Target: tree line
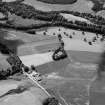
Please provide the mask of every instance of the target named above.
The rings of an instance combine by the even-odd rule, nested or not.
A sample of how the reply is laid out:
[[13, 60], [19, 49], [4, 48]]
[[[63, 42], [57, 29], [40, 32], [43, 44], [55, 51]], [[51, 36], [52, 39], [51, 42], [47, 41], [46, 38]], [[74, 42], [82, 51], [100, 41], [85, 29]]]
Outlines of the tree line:
[[[0, 2], [0, 11], [4, 12], [7, 15], [9, 11], [11, 14], [15, 14], [19, 16], [20, 16], [25, 19], [25, 18], [32, 19], [36, 19], [34, 20], [38, 19], [46, 21], [46, 23], [44, 24], [37, 24], [33, 25], [35, 24], [28, 26], [17, 26], [8, 24], [4, 24], [0, 23], [1, 25], [1, 27], [9, 28], [13, 28], [18, 30], [35, 29], [41, 28], [44, 27], [61, 26], [74, 29], [79, 29], [84, 31], [95, 32], [102, 34], [104, 34], [105, 32], [104, 26], [103, 26], [105, 22], [105, 19], [99, 16], [94, 16], [88, 13], [82, 13], [71, 11], [53, 11], [45, 12], [38, 10], [31, 6], [23, 3], [21, 2], [11, 2], [7, 3], [3, 2]], [[77, 21], [69, 21], [62, 16], [61, 17], [60, 13], [66, 13], [81, 17], [82, 17], [95, 22], [95, 24], [88, 23], [81, 21], [75, 20]]]

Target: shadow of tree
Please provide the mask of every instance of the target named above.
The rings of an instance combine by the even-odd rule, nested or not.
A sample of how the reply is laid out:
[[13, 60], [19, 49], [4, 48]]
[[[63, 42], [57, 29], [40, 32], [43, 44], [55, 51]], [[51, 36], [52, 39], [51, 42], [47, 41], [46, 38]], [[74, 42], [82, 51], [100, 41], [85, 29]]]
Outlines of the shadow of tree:
[[11, 50], [13, 50], [14, 54], [17, 54], [17, 50], [18, 46], [22, 45], [23, 44], [25, 43], [20, 39], [12, 39], [14, 40], [9, 39], [11, 40], [5, 38], [9, 36], [8, 31], [4, 31], [0, 30], [0, 43], [4, 44], [5, 45]]

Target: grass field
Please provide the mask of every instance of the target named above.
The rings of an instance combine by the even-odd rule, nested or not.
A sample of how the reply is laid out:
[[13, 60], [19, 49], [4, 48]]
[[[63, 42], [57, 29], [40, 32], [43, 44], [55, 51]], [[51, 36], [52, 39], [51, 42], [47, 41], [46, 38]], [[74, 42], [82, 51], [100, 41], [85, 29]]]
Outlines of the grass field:
[[25, 0], [24, 3], [34, 6], [35, 8], [43, 11], [53, 11], [51, 10], [55, 11], [64, 10], [68, 10], [72, 11], [73, 9], [73, 11], [86, 12], [92, 13], [93, 11], [90, 9], [93, 7], [93, 3], [91, 1], [83, 0], [77, 0], [77, 2], [73, 4], [61, 5], [57, 4], [59, 5], [55, 4], [51, 5], [53, 4], [49, 4], [35, 0], [32, 0], [28, 1], [30, 0]]
[[96, 68], [93, 69], [88, 63], [87, 65], [89, 65], [85, 68], [86, 67], [82, 67], [85, 66], [84, 62], [83, 64], [81, 62], [81, 64], [84, 65], [80, 67], [78, 64], [78, 66], [74, 64], [69, 60], [71, 59], [67, 59], [65, 60], [62, 61], [62, 60], [58, 62], [54, 62], [42, 65], [43, 66], [38, 66], [37, 68], [39, 71], [40, 72], [43, 74], [54, 72], [56, 72], [60, 74], [61, 76], [70, 77], [77, 77], [75, 76], [82, 78], [82, 77], [85, 78], [92, 78], [93, 74], [92, 74]]
[[[38, 71], [42, 73], [42, 74], [46, 74], [50, 75], [51, 73], [55, 73], [59, 76], [61, 77], [57, 79], [55, 77], [50, 79], [46, 80], [45, 84], [43, 85], [52, 95], [56, 96], [63, 105], [65, 105], [67, 104], [63, 104], [66, 102], [69, 105], [87, 105], [89, 98], [88, 92], [88, 88], [90, 84], [92, 79], [96, 76], [96, 67], [95, 69], [91, 68], [92, 67], [88, 65], [88, 67], [87, 68], [81, 67], [80, 66], [76, 67], [76, 65], [70, 62], [70, 59], [66, 59], [58, 62], [54, 62], [50, 63], [37, 67]], [[84, 63], [83, 65], [85, 65]], [[65, 101], [64, 103], [64, 99]]]
[[[97, 60], [95, 59], [98, 59], [99, 53], [98, 55], [93, 53], [94, 54], [92, 54], [88, 52], [82, 52], [82, 53], [78, 51], [78, 52], [73, 51], [69, 51], [70, 57], [70, 58], [67, 58], [67, 59], [56, 62], [48, 63], [37, 67], [37, 69], [41, 74], [50, 75], [54, 73], [60, 77], [59, 79], [55, 78], [47, 79], [44, 85], [43, 85], [52, 95], [56, 96], [63, 105], [67, 105], [65, 104], [68, 103], [68, 105], [89, 105], [89, 96], [88, 91], [89, 93], [89, 87], [92, 79], [96, 76], [96, 72], [97, 66], [94, 68], [91, 66], [96, 64], [93, 63], [96, 63]], [[78, 62], [76, 61], [80, 62], [79, 65], [75, 63], [75, 61]], [[69, 59], [72, 58], [73, 58], [74, 62], [70, 62], [72, 61]], [[87, 56], [85, 56], [86, 53]], [[81, 56], [83, 56], [84, 54], [84, 57]], [[89, 60], [88, 58], [89, 56]]]
[[[59, 98], [57, 99], [61, 100], [59, 101], [63, 103], [64, 102], [68, 103], [68, 105], [72, 105], [70, 104], [75, 105], [86, 105], [86, 104], [88, 100], [88, 94], [86, 86], [88, 83], [89, 85], [89, 81], [86, 82], [86, 80], [81, 81], [80, 79], [80, 81], [78, 80], [74, 81], [76, 80], [69, 80], [69, 82], [66, 82], [56, 86], [50, 89], [47, 90], [52, 94], [53, 94], [57, 97]], [[62, 100], [63, 97], [64, 100]], [[66, 105], [65, 103], [64, 105]]]

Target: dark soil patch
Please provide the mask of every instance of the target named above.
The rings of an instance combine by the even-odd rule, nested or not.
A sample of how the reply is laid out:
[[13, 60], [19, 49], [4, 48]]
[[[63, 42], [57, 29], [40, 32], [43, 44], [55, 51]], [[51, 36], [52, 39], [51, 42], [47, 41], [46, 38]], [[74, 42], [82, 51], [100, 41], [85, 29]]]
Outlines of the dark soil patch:
[[77, 2], [77, 0], [36, 0], [39, 1], [51, 4], [73, 4]]

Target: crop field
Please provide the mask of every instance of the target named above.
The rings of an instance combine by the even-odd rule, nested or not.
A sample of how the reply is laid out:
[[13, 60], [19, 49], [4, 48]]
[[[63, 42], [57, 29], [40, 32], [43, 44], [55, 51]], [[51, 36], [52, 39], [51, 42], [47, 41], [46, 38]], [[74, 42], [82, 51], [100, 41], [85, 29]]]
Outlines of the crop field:
[[83, 0], [77, 0], [77, 2], [73, 4], [62, 5], [56, 4], [49, 4], [35, 0], [29, 0], [31, 1], [25, 0], [24, 3], [27, 4], [33, 5], [35, 8], [43, 11], [50, 11], [54, 10], [52, 11], [66, 10], [74, 11], [85, 12], [91, 13], [92, 12], [91, 8], [93, 7], [93, 3], [91, 1]]

